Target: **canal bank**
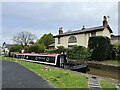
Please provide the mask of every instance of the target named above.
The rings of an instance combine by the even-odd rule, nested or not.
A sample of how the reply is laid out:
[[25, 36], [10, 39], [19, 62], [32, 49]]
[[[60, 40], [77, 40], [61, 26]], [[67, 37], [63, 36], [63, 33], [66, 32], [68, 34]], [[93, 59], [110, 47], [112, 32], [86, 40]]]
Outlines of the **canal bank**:
[[[106, 90], [106, 88], [109, 88], [113, 90], [112, 88], [116, 89], [114, 88], [116, 88], [117, 80], [115, 80], [108, 78], [103, 78], [102, 80], [102, 77], [99, 77], [94, 75], [94, 76], [89, 74], [83, 73], [78, 72], [69, 70], [65, 70], [61, 68], [51, 67], [53, 66], [46, 66], [50, 68], [48, 70], [47, 68], [47, 72], [45, 68], [47, 67], [44, 65], [34, 63], [28, 62], [20, 61], [14, 58], [3, 57], [2, 59], [4, 60], [8, 60], [14, 62], [19, 63], [19, 64], [24, 66], [37, 74], [42, 76], [42, 77], [46, 78], [47, 81], [47, 78], [49, 82], [50, 82], [57, 87], [60, 88], [60, 87], [65, 88], [88, 88], [88, 82], [87, 82], [89, 77], [95, 77], [100, 80], [100, 83], [103, 89], [104, 90], [105, 87], [105, 89]], [[75, 76], [76, 74], [77, 76], [77, 77]], [[48, 77], [45, 76], [47, 75]], [[74, 77], [73, 75], [74, 73]], [[43, 71], [44, 70], [46, 71]]]
[[120, 80], [119, 76], [120, 72], [120, 66], [118, 65], [106, 64], [95, 61], [83, 61], [73, 60], [69, 60], [69, 63], [80, 64], [81, 64], [85, 63], [89, 65], [90, 69], [90, 71], [86, 73], [90, 74], [102, 77], [110, 78], [118, 80]]

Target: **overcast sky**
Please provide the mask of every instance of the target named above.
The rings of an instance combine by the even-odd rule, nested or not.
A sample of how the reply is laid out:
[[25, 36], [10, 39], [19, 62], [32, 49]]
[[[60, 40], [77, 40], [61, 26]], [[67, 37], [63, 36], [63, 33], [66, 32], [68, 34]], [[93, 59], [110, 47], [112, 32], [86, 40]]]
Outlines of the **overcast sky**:
[[[118, 34], [118, 3], [116, 2], [73, 2], [3, 2], [2, 5], [2, 12], [0, 15], [2, 15], [2, 26], [1, 25], [0, 27], [2, 27], [2, 42], [0, 44], [4, 42], [4, 41], [7, 43], [13, 43], [11, 39], [15, 34], [23, 31], [28, 31], [34, 34], [39, 38], [44, 34], [47, 33], [51, 33], [54, 35], [58, 34], [58, 29], [59, 27], [63, 27], [64, 29], [64, 31], [72, 30], [76, 30], [81, 29], [83, 25], [87, 28], [98, 26], [102, 25], [103, 15], [110, 16], [110, 17], [108, 21], [110, 26], [115, 34]], [[0, 5], [1, 7], [1, 3]]]

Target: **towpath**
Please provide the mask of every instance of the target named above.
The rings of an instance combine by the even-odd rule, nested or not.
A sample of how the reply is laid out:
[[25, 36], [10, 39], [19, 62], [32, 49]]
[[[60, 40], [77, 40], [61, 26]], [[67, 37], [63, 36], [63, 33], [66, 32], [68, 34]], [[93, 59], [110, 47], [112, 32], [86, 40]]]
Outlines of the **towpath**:
[[34, 90], [38, 89], [39, 90], [43, 90], [44, 88], [48, 88], [50, 89], [51, 87], [51, 90], [55, 89], [56, 90], [56, 88], [41, 77], [36, 74], [32, 72], [26, 68], [14, 62], [7, 61], [3, 60], [2, 63], [2, 87], [3, 89], [1, 90], [5, 90], [7, 88], [7, 90], [8, 90], [8, 88], [14, 88], [16, 90], [16, 88], [25, 88], [23, 89], [27, 88], [27, 90]]

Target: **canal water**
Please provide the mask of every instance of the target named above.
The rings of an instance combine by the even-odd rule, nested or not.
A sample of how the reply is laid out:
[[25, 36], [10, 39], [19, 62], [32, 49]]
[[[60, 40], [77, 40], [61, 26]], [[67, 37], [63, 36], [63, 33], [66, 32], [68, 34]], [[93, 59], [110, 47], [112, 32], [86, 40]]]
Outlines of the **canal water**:
[[90, 68], [90, 71], [86, 72], [89, 74], [96, 75], [98, 76], [110, 78], [120, 80], [120, 78], [118, 77], [120, 73], [120, 72], [117, 72], [105, 70], [94, 68]]
[[[120, 80], [120, 76], [119, 75], [120, 75], [120, 72], [114, 71], [113, 70], [111, 71], [111, 70], [103, 70], [103, 69], [99, 69], [99, 68], [88, 67], [90, 68], [90, 71], [87, 72], [87, 74], [92, 74], [92, 75], [100, 76], [100, 77], [112, 78], [112, 79]], [[74, 63], [74, 64], [81, 64], [82, 62], [78, 61], [76, 62], [76, 61], [69, 61], [69, 63]], [[84, 63], [84, 62], [83, 62]]]

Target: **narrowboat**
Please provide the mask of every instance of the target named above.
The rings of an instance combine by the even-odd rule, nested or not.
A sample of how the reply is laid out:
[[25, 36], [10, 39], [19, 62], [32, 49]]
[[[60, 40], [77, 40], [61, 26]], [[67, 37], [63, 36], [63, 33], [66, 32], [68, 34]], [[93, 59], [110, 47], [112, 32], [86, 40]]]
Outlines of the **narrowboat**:
[[70, 64], [68, 63], [66, 55], [62, 54], [44, 54], [30, 53], [15, 53], [15, 57], [22, 60], [33, 62], [44, 64], [50, 65], [66, 69], [80, 72], [84, 72], [84, 73], [90, 70], [89, 69], [89, 68], [87, 64], [78, 64], [80, 65], [74, 64]]

